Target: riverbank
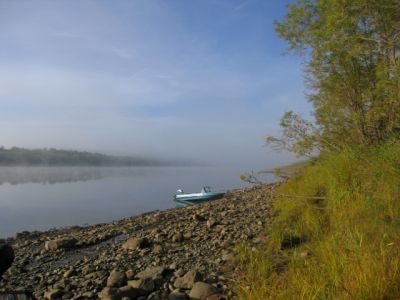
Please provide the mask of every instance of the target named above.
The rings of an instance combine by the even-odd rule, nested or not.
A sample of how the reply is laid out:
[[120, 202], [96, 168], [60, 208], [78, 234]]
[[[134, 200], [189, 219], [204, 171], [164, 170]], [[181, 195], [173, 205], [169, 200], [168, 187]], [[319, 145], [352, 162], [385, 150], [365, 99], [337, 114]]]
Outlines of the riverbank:
[[189, 299], [205, 299], [211, 295], [208, 299], [228, 299], [232, 297], [233, 283], [231, 279], [234, 272], [234, 247], [243, 240], [249, 245], [255, 245], [262, 242], [265, 225], [267, 221], [274, 189], [278, 184], [260, 186], [228, 192], [223, 199], [188, 207], [171, 209], [166, 211], [149, 213], [110, 223], [43, 232], [23, 233], [10, 240], [16, 252], [16, 260], [0, 284], [0, 291], [9, 290], [31, 290], [37, 299], [121, 299], [126, 296], [130, 299]]
[[238, 265], [241, 266], [241, 276], [237, 283], [237, 297], [244, 300], [311, 299], [335, 300], [340, 299], [400, 299], [400, 204], [399, 200], [400, 164], [400, 143], [396, 142], [367, 148], [359, 147], [350, 148], [338, 153], [325, 153], [313, 161], [296, 176], [290, 179], [276, 189], [271, 215], [274, 216], [266, 228], [266, 244], [258, 251], [252, 251], [252, 246], [243, 244], [237, 252]]

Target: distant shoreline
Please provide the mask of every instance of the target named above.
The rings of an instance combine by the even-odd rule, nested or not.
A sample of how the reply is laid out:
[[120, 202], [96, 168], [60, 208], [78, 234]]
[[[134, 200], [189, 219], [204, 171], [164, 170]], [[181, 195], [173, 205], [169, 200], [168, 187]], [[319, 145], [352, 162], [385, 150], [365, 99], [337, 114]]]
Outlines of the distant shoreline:
[[192, 165], [192, 163], [185, 161], [175, 161], [165, 160], [135, 156], [118, 156], [82, 151], [51, 149], [29, 149], [14, 147], [7, 149], [3, 147], [0, 147], [0, 167], [11, 167], [15, 166], [22, 167], [38, 166], [47, 167], [55, 167], [82, 166], [89, 167], [93, 166], [98, 167], [133, 167], [137, 166], [141, 167], [156, 166]]

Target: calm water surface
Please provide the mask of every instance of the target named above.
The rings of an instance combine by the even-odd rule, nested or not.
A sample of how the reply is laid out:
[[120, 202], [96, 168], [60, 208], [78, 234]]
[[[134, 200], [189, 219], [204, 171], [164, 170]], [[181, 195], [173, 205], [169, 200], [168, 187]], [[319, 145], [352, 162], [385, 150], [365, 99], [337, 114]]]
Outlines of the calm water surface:
[[[217, 191], [224, 191], [230, 189], [243, 187], [247, 184], [240, 181], [239, 177], [243, 170], [233, 168], [219, 167], [135, 167], [120, 168], [100, 167], [37, 167], [23, 168], [19, 167], [0, 167], [0, 237], [7, 237], [24, 230], [44, 230], [55, 227], [92, 224], [111, 221], [155, 210], [162, 210], [174, 207], [173, 196], [176, 188], [182, 188], [186, 191], [194, 192], [199, 191], [205, 185], [210, 185]], [[266, 180], [272, 180], [271, 176]]]

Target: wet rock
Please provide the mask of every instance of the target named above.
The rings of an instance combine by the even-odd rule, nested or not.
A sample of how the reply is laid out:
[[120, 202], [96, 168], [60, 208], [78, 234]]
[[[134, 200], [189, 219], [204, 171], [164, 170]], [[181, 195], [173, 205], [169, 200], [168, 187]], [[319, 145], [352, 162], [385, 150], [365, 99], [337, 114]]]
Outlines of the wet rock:
[[59, 239], [47, 241], [45, 243], [45, 250], [50, 251], [52, 251], [60, 249], [70, 249], [74, 248], [77, 243], [77, 240], [74, 238], [62, 238], [64, 239]]
[[220, 291], [219, 289], [214, 286], [213, 285], [202, 282], [196, 282], [191, 290], [189, 294], [190, 299], [193, 300], [206, 300], [208, 296], [219, 293]]

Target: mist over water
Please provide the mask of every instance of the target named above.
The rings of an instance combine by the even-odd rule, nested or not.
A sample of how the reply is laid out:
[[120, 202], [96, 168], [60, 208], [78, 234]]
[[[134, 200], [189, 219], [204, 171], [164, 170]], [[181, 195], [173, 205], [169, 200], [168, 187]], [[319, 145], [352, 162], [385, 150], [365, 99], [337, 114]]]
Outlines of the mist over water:
[[[238, 177], [245, 171], [234, 167], [121, 167], [117, 168], [107, 167], [0, 167], [0, 237], [7, 237], [21, 231], [46, 230], [51, 228], [107, 222], [155, 210], [162, 210], [174, 207], [173, 196], [177, 188], [182, 188], [186, 191], [191, 192], [199, 191], [204, 185], [211, 185], [217, 192], [247, 186]], [[263, 179], [273, 181], [273, 175], [268, 175]]]
[[0, 56], [0, 148], [53, 149], [95, 152], [116, 156], [145, 157], [158, 161], [185, 162], [216, 167], [80, 168], [0, 167], [0, 238], [24, 230], [44, 230], [55, 227], [105, 222], [153, 210], [173, 207], [172, 196], [178, 187], [190, 191], [199, 191], [205, 184], [220, 190], [242, 187], [240, 173], [270, 168], [296, 161], [295, 157], [287, 153], [276, 153], [264, 146], [265, 135], [280, 135], [279, 120], [285, 111], [292, 110], [307, 115], [310, 107], [303, 94], [303, 81], [298, 58], [282, 55], [285, 48], [270, 24], [284, 15], [285, 7], [278, 1], [213, 0], [195, 1], [72, 1], [64, 0], [54, 1], [38, 0], [34, 1], [0, 1], [0, 37], [2, 45]]

